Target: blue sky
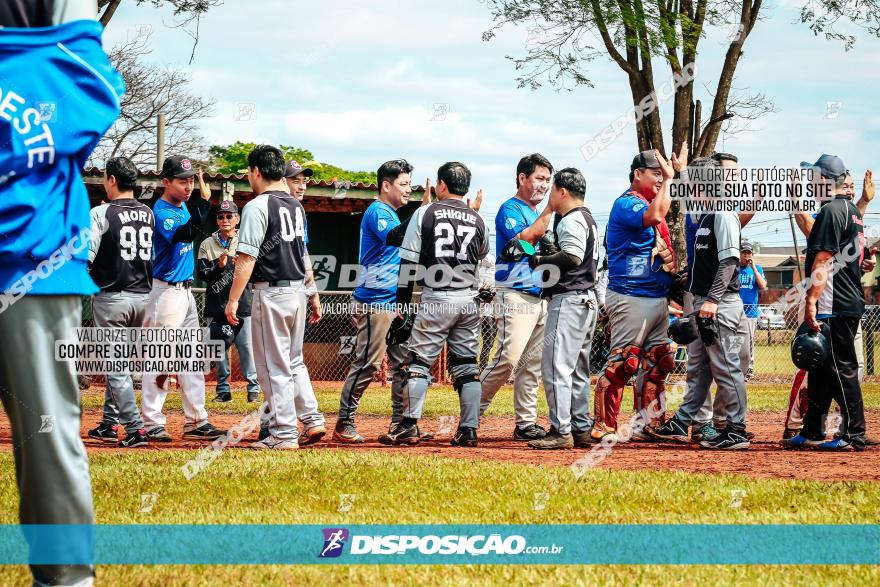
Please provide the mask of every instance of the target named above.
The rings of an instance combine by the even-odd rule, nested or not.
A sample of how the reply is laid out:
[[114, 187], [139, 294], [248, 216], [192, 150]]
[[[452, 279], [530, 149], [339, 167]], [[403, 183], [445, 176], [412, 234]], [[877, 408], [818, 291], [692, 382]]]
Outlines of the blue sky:
[[[311, 149], [317, 158], [351, 169], [374, 169], [384, 160], [403, 156], [415, 165], [414, 180], [421, 185], [444, 161], [459, 160], [472, 167], [472, 190], [483, 187], [487, 197], [482, 211], [490, 219], [503, 200], [513, 195], [515, 166], [520, 156], [538, 150], [558, 167], [577, 166], [587, 177], [587, 204], [602, 225], [614, 198], [626, 188], [629, 163], [637, 148], [632, 128], [588, 163], [578, 151], [583, 144], [623, 112], [631, 99], [625, 76], [613, 62], [599, 59], [588, 68], [595, 87], [558, 92], [551, 88], [532, 91], [516, 88], [514, 66], [504, 55], [523, 56], [529, 33], [526, 28], [505, 28], [493, 42], [483, 42], [480, 35], [492, 25], [490, 11], [479, 0], [450, 0], [442, 3], [387, 0], [364, 3], [333, 1], [310, 3], [279, 0], [227, 0], [202, 19], [195, 59], [188, 65], [193, 40], [182, 30], [161, 25], [174, 23], [170, 12], [123, 2], [104, 36], [108, 47], [136, 34], [139, 25], [152, 25], [152, 61], [190, 69], [195, 92], [218, 99], [216, 113], [201, 129], [211, 143], [229, 143], [236, 140], [290, 144]], [[734, 152], [746, 167], [789, 166], [827, 152], [843, 156], [859, 187], [865, 169], [872, 166], [879, 174], [880, 116], [874, 107], [880, 77], [876, 59], [880, 40], [861, 35], [853, 50], [846, 52], [840, 43], [814, 37], [804, 25], [795, 23], [797, 0], [783, 0], [764, 9], [764, 18], [748, 38], [734, 85], [768, 94], [778, 110], [751, 124], [754, 130], [719, 142], [717, 149]], [[701, 42], [697, 84], [714, 87], [726, 44], [723, 31], [716, 31]], [[746, 229], [745, 236], [766, 244], [790, 244], [787, 222], [765, 222]], [[237, 120], [243, 104], [255, 106], [250, 120]], [[668, 104], [660, 109], [667, 129], [672, 120]], [[836, 115], [828, 116], [828, 102], [841, 103]], [[703, 90], [704, 113], [712, 98]], [[659, 61], [654, 72], [669, 70]]]

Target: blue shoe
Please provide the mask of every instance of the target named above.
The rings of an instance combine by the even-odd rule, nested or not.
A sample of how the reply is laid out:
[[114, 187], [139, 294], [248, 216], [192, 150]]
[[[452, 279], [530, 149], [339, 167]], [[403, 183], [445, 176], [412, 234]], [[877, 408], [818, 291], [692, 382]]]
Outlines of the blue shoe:
[[812, 440], [800, 434], [799, 434], [791, 438], [786, 439], [781, 442], [782, 447], [788, 449], [804, 449], [815, 448], [824, 443], [822, 440]]
[[829, 441], [820, 443], [816, 448], [820, 450], [843, 452], [860, 451], [864, 450], [864, 446], [860, 446], [852, 443], [842, 438], [835, 438]]

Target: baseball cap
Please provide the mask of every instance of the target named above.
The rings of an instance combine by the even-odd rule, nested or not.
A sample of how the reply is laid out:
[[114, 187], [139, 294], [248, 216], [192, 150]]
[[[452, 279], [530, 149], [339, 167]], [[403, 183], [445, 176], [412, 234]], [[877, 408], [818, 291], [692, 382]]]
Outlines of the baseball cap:
[[742, 253], [743, 252], [752, 252], [753, 250], [753, 246], [751, 243], [743, 241], [740, 248]]
[[193, 166], [189, 158], [180, 155], [168, 157], [164, 160], [161, 173], [161, 178], [179, 178], [183, 179], [195, 176], [197, 172]]
[[220, 203], [216, 214], [227, 213], [238, 214], [238, 210], [237, 206], [233, 201], [229, 200], [225, 200]]
[[223, 342], [227, 351], [232, 345], [243, 326], [244, 321], [239, 316], [239, 324], [234, 326], [230, 324], [225, 316], [212, 319], [209, 329], [209, 335], [212, 340]]
[[819, 158], [813, 165], [807, 162], [801, 162], [801, 167], [817, 169], [823, 177], [830, 179], [836, 179], [848, 173], [846, 166], [841, 158], [835, 155], [823, 154]]
[[637, 169], [654, 168], [660, 168], [660, 164], [656, 157], [653, 149], [642, 151], [637, 155], [634, 158], [631, 165], [631, 172]]
[[314, 172], [311, 168], [304, 168], [296, 161], [292, 160], [286, 164], [284, 173], [284, 177], [291, 178], [296, 176], [302, 173], [305, 177], [309, 177], [313, 176]]

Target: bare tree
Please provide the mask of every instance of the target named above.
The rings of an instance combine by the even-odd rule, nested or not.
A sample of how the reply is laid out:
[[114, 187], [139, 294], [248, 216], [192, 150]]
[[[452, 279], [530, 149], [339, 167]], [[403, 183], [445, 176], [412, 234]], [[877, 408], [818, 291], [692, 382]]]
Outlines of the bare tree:
[[[137, 5], [148, 3], [157, 8], [168, 5], [174, 8], [174, 16], [181, 19], [180, 25], [186, 24], [193, 20], [197, 19], [211, 8], [222, 4], [222, 0], [135, 0]], [[98, 0], [99, 20], [105, 28], [113, 17], [122, 0]]]
[[198, 130], [200, 121], [212, 116], [216, 101], [212, 98], [203, 98], [193, 94], [188, 74], [182, 70], [156, 66], [146, 63], [145, 58], [149, 53], [149, 37], [140, 37], [113, 48], [110, 52], [110, 60], [125, 80], [126, 91], [122, 100], [120, 117], [108, 131], [90, 157], [89, 165], [102, 165], [105, 160], [114, 156], [126, 156], [141, 168], [153, 168], [156, 162], [157, 144], [156, 130], [158, 113], [164, 113], [166, 118], [165, 135], [165, 149], [168, 154], [186, 154], [197, 160], [206, 159], [208, 146]]

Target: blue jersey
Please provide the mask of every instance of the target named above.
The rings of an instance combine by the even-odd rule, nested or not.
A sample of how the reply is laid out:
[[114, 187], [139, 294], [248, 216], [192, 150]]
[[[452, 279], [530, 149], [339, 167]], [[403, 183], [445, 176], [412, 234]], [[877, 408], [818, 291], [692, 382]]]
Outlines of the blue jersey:
[[[739, 292], [744, 306], [745, 316], [749, 318], [758, 318], [760, 314], [758, 307], [759, 291], [755, 274], [750, 265], [744, 268], [740, 267], [739, 272], [740, 289]], [[764, 275], [763, 268], [756, 264], [756, 268], [759, 274], [763, 277]]]
[[394, 208], [388, 204], [377, 200], [370, 205], [365, 212], [361, 224], [359, 262], [362, 267], [358, 285], [353, 294], [354, 299], [362, 303], [379, 304], [395, 304], [400, 262], [398, 247], [385, 245], [387, 233], [401, 223]]
[[122, 79], [110, 64], [101, 44], [102, 25], [96, 21], [78, 20], [59, 26], [24, 29], [5, 27], [0, 33], [0, 182], [0, 312], [8, 304], [24, 295], [89, 295], [98, 291], [87, 270], [90, 239], [89, 199], [80, 172], [94, 147], [119, 114], [119, 101], [125, 87]]
[[194, 266], [193, 247], [193, 242], [180, 242], [174, 243], [172, 239], [177, 229], [187, 224], [191, 217], [189, 210], [185, 204], [178, 207], [159, 198], [154, 206], [155, 229], [153, 245], [153, 277], [168, 282], [181, 282], [193, 279]]
[[[520, 232], [535, 222], [539, 216], [538, 212], [518, 198], [512, 197], [503, 204], [495, 217], [496, 237], [496, 254], [500, 253], [506, 244]], [[514, 289], [536, 296], [540, 295], [541, 290], [537, 274], [529, 268], [527, 258], [517, 263], [500, 261], [496, 261], [495, 277], [496, 286]]]
[[643, 227], [643, 216], [649, 204], [628, 189], [612, 206], [607, 227], [606, 238], [609, 278], [608, 289], [617, 293], [631, 296], [655, 298], [667, 296], [672, 279], [671, 275], [661, 270], [662, 261], [659, 255], [652, 260], [651, 254], [655, 244], [655, 227]]

